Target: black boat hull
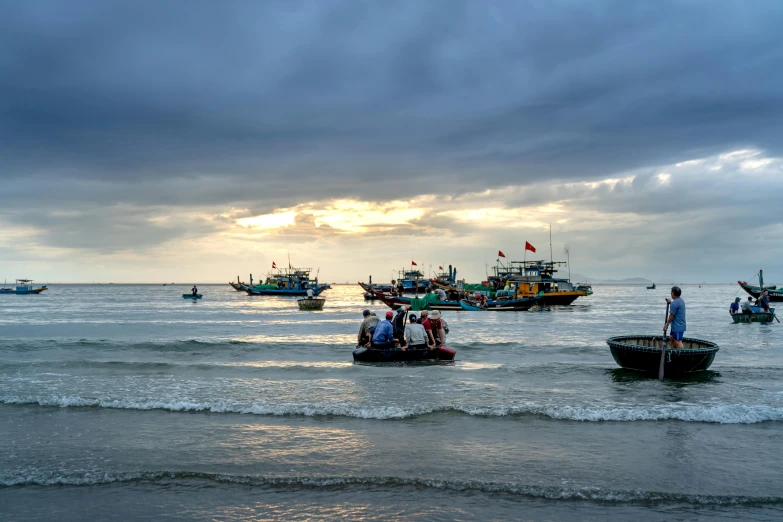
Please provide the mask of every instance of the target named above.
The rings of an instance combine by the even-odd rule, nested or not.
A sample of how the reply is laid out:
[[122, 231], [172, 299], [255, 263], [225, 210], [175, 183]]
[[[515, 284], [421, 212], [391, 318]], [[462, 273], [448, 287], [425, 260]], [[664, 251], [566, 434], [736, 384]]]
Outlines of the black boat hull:
[[452, 361], [455, 356], [455, 351], [444, 347], [432, 350], [426, 349], [414, 349], [404, 351], [398, 348], [394, 349], [383, 349], [358, 347], [353, 353], [353, 359], [357, 362], [400, 362], [423, 361]]
[[[769, 298], [770, 302], [783, 302], [783, 291], [778, 290], [773, 287], [764, 286], [766, 290], [767, 288], [769, 294]], [[750, 285], [744, 284], [740, 282], [740, 286], [750, 295], [756, 299], [758, 299], [761, 295], [760, 291], [756, 290], [757, 287], [751, 287]]]
[[[662, 336], [620, 336], [608, 339], [607, 343], [614, 359], [618, 365], [626, 369], [634, 370], [654, 376], [658, 375], [661, 356], [661, 350]], [[667, 348], [664, 369], [664, 376], [670, 376], [687, 374], [707, 370], [712, 363], [719, 348], [715, 343], [691, 338], [683, 338], [683, 349]]]

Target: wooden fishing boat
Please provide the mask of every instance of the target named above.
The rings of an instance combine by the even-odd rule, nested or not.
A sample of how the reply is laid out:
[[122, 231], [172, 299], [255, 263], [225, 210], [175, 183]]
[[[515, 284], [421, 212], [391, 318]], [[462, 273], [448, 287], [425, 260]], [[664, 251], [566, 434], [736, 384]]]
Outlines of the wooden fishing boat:
[[400, 348], [375, 348], [357, 347], [353, 352], [353, 359], [357, 362], [399, 362], [422, 361], [450, 361], [454, 360], [456, 352], [450, 348], [442, 347], [433, 350], [427, 349], [409, 349], [403, 350]]
[[201, 294], [182, 294], [182, 297], [186, 299], [202, 299], [203, 295]]
[[[656, 376], [658, 375], [661, 356], [662, 336], [644, 336], [630, 335], [613, 337], [607, 340], [612, 355], [617, 364], [624, 368], [638, 371]], [[664, 376], [671, 376], [692, 373], [708, 369], [712, 363], [719, 349], [717, 344], [702, 340], [690, 338], [683, 338], [683, 349], [671, 348], [667, 344], [664, 369]]]
[[4, 288], [0, 289], [0, 294], [30, 295], [36, 295], [48, 289], [47, 285], [43, 285], [40, 287], [33, 287], [33, 281], [28, 279], [17, 279], [14, 286], [11, 288]]
[[324, 306], [326, 299], [319, 297], [306, 297], [302, 298], [298, 298], [297, 303], [300, 310], [322, 310]]
[[654, 282], [651, 286], [648, 286], [645, 288], [650, 289], [656, 289], [656, 286]]
[[761, 296], [762, 288], [767, 290], [769, 294], [769, 300], [772, 302], [783, 302], [783, 290], [779, 289], [774, 285], [764, 285], [763, 278], [763, 270], [760, 270], [758, 274], [759, 282], [759, 286], [750, 285], [750, 284], [744, 281], [738, 281], [738, 283], [745, 292], [757, 299]]
[[384, 293], [371, 289], [371, 293], [389, 307], [396, 310], [402, 306], [410, 306], [412, 310], [416, 311], [426, 309], [430, 310], [451, 311], [459, 311], [463, 309], [458, 301], [452, 300], [441, 301], [437, 298], [437, 294], [425, 294], [421, 297], [409, 297], [394, 295], [388, 293]]
[[308, 290], [312, 290], [315, 296], [332, 287], [327, 284], [319, 284], [317, 275], [315, 279], [310, 279], [311, 268], [289, 268], [287, 269], [278, 269], [277, 272], [268, 276], [263, 284], [259, 284], [252, 286], [246, 286], [244, 289], [248, 295], [255, 296], [307, 296]]

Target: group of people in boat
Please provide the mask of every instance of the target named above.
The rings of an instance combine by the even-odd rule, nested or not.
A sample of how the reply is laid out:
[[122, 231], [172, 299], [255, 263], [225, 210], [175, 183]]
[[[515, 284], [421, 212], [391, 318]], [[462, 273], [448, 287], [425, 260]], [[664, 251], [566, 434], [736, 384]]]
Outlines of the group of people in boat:
[[[755, 313], [752, 309], [753, 303], [753, 297], [748, 297], [747, 301], [742, 302], [740, 297], [736, 297], [733, 303], [731, 303], [729, 311], [731, 315], [738, 313], [749, 315]], [[770, 313], [770, 302], [768, 290], [764, 289], [761, 294], [761, 295], [756, 301], [755, 306], [759, 307], [760, 309], [759, 313]]]
[[[386, 312], [385, 320], [380, 320], [375, 313], [366, 308], [363, 312], [363, 320], [360, 327], [358, 338], [358, 345], [368, 348], [382, 349], [421, 350], [433, 350], [445, 345], [445, 337], [449, 330], [446, 322], [439, 311], [422, 310], [419, 317], [414, 314], [408, 314], [410, 306], [402, 306], [395, 312], [390, 310]], [[408, 319], [406, 325], [406, 315]]]

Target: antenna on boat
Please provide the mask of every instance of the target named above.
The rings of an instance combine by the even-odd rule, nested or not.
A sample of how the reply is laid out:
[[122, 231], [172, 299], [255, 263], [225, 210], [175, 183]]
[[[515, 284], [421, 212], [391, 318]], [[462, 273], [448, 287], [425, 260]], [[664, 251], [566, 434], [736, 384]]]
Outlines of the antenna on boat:
[[569, 283], [571, 279], [570, 264], [570, 247], [567, 243], [564, 246], [564, 253], [566, 253], [567, 257], [569, 273]]

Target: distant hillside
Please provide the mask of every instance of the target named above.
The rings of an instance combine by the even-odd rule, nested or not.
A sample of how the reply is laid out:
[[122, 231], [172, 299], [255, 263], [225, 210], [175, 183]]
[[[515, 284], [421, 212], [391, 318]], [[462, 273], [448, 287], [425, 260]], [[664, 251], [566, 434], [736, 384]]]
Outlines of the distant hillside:
[[571, 281], [574, 283], [586, 281], [596, 284], [606, 284], [629, 285], [651, 285], [653, 281], [645, 278], [639, 277], [619, 279], [596, 279], [577, 273], [571, 273]]

